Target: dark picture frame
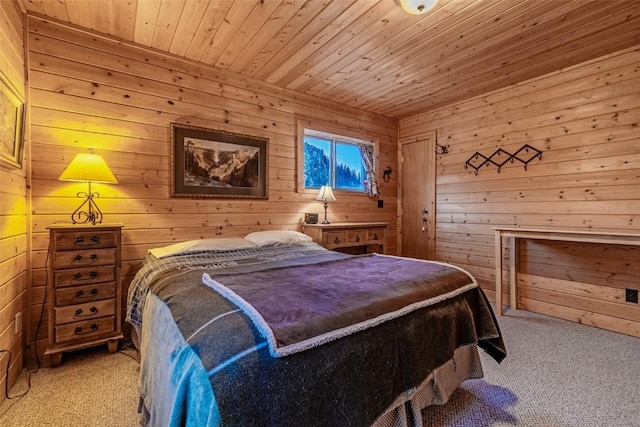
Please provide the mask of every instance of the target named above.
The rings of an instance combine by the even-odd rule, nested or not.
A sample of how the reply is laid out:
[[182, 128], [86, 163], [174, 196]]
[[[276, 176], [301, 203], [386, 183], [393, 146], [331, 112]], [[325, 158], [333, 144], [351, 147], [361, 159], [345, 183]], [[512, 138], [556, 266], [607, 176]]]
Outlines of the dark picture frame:
[[13, 87], [4, 73], [0, 72], [0, 160], [5, 163], [18, 168], [22, 169], [24, 138], [25, 106], [23, 101], [17, 90]]
[[171, 123], [171, 165], [172, 169], [171, 190], [171, 197], [200, 197], [268, 199], [268, 138], [252, 136], [175, 123]]

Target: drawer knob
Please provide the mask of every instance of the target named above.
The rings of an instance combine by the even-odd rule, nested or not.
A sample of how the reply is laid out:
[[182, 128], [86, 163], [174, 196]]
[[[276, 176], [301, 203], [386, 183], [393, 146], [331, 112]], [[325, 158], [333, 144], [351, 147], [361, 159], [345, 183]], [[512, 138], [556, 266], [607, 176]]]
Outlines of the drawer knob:
[[73, 261], [73, 263], [78, 264], [89, 264], [94, 262], [98, 259], [98, 255], [96, 254], [91, 254], [89, 258], [88, 259], [84, 259], [83, 255], [77, 254]]
[[93, 298], [97, 296], [99, 292], [97, 288], [94, 288], [90, 290], [89, 294], [85, 294], [83, 290], [80, 290], [76, 292], [76, 298]]
[[340, 239], [337, 237], [335, 237], [334, 242], [334, 244], [338, 244], [340, 243]]
[[76, 281], [87, 281], [92, 280], [96, 278], [98, 274], [96, 271], [92, 271], [89, 273], [89, 277], [83, 278], [83, 277], [82, 273], [76, 273], [73, 280]]
[[94, 306], [89, 309], [89, 313], [88, 314], [84, 314], [84, 310], [82, 309], [77, 309], [75, 312], [75, 317], [88, 317], [93, 316], [99, 312], [99, 310]]
[[75, 243], [75, 245], [82, 246], [87, 246], [99, 244], [100, 240], [99, 236], [98, 236], [93, 235], [89, 241], [84, 241], [84, 236], [80, 236], [76, 238]]
[[373, 240], [379, 240], [379, 238], [377, 234], [378, 233], [374, 233]]
[[81, 327], [76, 327], [74, 333], [74, 335], [81, 335], [90, 334], [96, 332], [98, 329], [98, 325], [94, 323], [94, 324], [91, 325], [88, 331], [83, 331], [83, 328]]

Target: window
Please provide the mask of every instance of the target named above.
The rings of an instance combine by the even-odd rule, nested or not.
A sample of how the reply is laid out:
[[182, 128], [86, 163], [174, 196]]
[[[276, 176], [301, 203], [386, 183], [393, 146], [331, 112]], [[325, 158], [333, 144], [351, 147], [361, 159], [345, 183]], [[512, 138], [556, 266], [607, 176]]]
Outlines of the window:
[[303, 154], [304, 188], [317, 189], [324, 185], [331, 185], [333, 189], [366, 193], [368, 189], [367, 173], [358, 144], [364, 144], [372, 146], [371, 142], [365, 141], [343, 136], [308, 129], [304, 129], [302, 156]]

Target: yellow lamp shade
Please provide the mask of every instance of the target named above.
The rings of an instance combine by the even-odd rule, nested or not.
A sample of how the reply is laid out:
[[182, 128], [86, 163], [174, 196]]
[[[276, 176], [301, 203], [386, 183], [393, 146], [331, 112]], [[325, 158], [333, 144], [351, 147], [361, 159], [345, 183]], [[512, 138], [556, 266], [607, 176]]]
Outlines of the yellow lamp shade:
[[119, 183], [102, 156], [91, 153], [78, 153], [62, 173], [58, 180], [71, 181], [91, 182], [106, 183]]

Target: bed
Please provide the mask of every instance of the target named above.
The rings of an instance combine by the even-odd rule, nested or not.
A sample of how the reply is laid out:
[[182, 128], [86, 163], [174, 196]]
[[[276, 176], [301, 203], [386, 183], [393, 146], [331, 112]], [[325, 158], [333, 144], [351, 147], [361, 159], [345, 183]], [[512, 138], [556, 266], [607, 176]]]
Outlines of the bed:
[[244, 238], [204, 239], [151, 250], [131, 284], [128, 297], [127, 318], [140, 351], [140, 409], [143, 425], [230, 426], [422, 426], [421, 409], [429, 405], [445, 403], [452, 392], [466, 379], [483, 377], [478, 348], [483, 349], [498, 362], [507, 356], [498, 325], [484, 293], [470, 273], [449, 264], [376, 254], [349, 255], [324, 249], [302, 234], [292, 231], [252, 232]]

